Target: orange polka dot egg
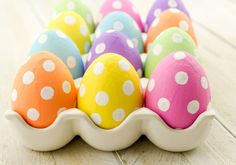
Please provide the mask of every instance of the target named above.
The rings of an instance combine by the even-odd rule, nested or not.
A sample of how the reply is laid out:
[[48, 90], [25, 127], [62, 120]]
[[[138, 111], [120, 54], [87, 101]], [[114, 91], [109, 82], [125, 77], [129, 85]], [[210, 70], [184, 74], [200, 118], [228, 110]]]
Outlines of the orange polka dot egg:
[[107, 129], [111, 129], [118, 126], [130, 113], [139, 108], [142, 107], [143, 100], [142, 95], [139, 76], [130, 62], [123, 57], [119, 55], [111, 53], [107, 53], [100, 56], [90, 65], [83, 77], [79, 88], [78, 97], [78, 108], [86, 113], [93, 120], [95, 124], [102, 128]]
[[38, 128], [44, 128], [50, 126], [54, 121], [60, 112], [76, 106], [76, 90], [72, 76], [70, 72], [62, 61], [55, 55], [45, 51], [46, 52], [39, 52], [28, 59], [25, 64], [21, 67], [16, 76], [13, 87], [12, 94], [12, 109], [21, 115], [26, 122], [33, 127]]
[[149, 45], [152, 44], [152, 43], [155, 39], [157, 37], [165, 30], [172, 27], [176, 27], [180, 28], [190, 35], [191, 37], [197, 45], [197, 40], [195, 36], [194, 30], [190, 19], [189, 19], [187, 15], [186, 15], [182, 12], [180, 10], [176, 9], [172, 8], [174, 9], [169, 9], [160, 14], [160, 16], [155, 19], [151, 25], [147, 35], [147, 39], [145, 45], [146, 50], [148, 50]]

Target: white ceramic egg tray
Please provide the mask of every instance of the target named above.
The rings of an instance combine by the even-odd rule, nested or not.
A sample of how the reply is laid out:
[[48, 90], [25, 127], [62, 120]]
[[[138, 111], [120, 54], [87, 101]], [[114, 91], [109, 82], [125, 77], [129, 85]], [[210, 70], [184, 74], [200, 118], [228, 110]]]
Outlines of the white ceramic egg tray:
[[[37, 151], [50, 151], [58, 149], [64, 146], [72, 140], [78, 134], [83, 140], [96, 149], [106, 151], [113, 151], [125, 149], [137, 141], [141, 135], [145, 135], [153, 144], [165, 150], [175, 152], [180, 152], [193, 149], [200, 145], [206, 138], [210, 130], [212, 121], [214, 117], [214, 110], [209, 106], [208, 110], [201, 114], [193, 124], [188, 129], [172, 129], [155, 113], [149, 109], [145, 108], [141, 108], [133, 112], [116, 128], [108, 130], [102, 129], [95, 125], [89, 117], [82, 111], [75, 108], [62, 112], [57, 118], [52, 125], [47, 128], [39, 129], [34, 128], [28, 125], [19, 114], [11, 110], [7, 111], [5, 115], [7, 119], [8, 119], [13, 131], [24, 146]], [[141, 79], [143, 89], [144, 91], [147, 84], [147, 79]]]

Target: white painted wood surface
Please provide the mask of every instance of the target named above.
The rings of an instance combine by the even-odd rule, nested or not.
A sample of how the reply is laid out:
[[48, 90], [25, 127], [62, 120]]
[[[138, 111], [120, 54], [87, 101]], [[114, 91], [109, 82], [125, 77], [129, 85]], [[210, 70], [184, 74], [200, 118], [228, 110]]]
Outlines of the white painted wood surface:
[[[51, 152], [36, 152], [25, 148], [17, 141], [17, 137], [13, 137], [5, 119], [3, 118], [4, 111], [10, 108], [10, 91], [14, 77], [18, 68], [23, 61], [34, 39], [45, 27], [57, 0], [24, 0], [20, 1], [16, 0], [10, 0], [6, 1], [0, 0], [0, 67], [1, 71], [0, 78], [0, 165], [11, 164], [20, 164], [24, 165], [39, 164], [236, 164], [236, 99], [235, 95], [236, 91], [236, 36], [234, 31], [236, 28], [236, 2], [233, 0], [212, 0], [204, 1], [184, 0], [189, 9], [193, 19], [195, 28], [199, 41], [201, 55], [203, 59], [203, 65], [208, 75], [210, 81], [213, 97], [212, 103], [217, 111], [217, 116], [213, 123], [213, 127], [208, 139], [198, 148], [192, 151], [181, 153], [172, 153], [164, 151], [156, 147], [144, 137], [143, 137], [131, 147], [122, 151], [114, 152], [104, 152], [93, 149], [84, 142], [78, 137], [65, 147], [59, 150]], [[137, 7], [142, 13], [143, 18], [153, 0], [142, 1], [136, 0]], [[95, 17], [102, 0], [87, 0], [86, 3], [88, 3]]]

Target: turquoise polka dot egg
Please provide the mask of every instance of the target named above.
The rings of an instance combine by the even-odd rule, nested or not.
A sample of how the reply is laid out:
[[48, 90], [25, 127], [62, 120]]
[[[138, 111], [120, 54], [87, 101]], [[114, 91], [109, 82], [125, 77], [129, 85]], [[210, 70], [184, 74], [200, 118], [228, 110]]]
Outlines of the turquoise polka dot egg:
[[74, 79], [78, 78], [83, 76], [84, 72], [84, 67], [80, 53], [77, 47], [74, 43], [67, 35], [62, 32], [58, 30], [50, 30], [45, 32], [44, 32], [37, 37], [33, 44], [29, 53], [29, 55], [33, 55], [41, 51], [46, 51], [50, 52], [54, 54], [61, 59], [68, 68], [70, 71]]
[[95, 39], [99, 37], [102, 33], [107, 32], [107, 33], [115, 31], [117, 31], [121, 32], [125, 35], [132, 41], [134, 45], [139, 51], [139, 53], [143, 53], [144, 49], [143, 48], [144, 46], [142, 38], [142, 34], [139, 29], [139, 28], [134, 20], [129, 15], [124, 12], [117, 11], [119, 12], [113, 12], [107, 15], [100, 23], [97, 28], [95, 32]]

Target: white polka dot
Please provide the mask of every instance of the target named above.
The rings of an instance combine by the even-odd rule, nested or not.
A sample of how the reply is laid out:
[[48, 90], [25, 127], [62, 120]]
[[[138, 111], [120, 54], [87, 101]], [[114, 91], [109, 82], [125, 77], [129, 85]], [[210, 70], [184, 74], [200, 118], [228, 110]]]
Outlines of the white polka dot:
[[155, 10], [153, 14], [155, 17], [159, 17], [159, 16], [162, 12], [162, 10], [158, 8], [158, 9]]
[[104, 52], [106, 48], [106, 47], [105, 43], [100, 43], [96, 46], [95, 50], [96, 54], [100, 54]]
[[108, 104], [109, 100], [109, 96], [107, 95], [108, 94], [102, 91], [101, 91], [97, 93], [96, 96], [96, 103], [101, 106], [104, 106]]
[[143, 74], [143, 72], [141, 68], [140, 67], [137, 71], [139, 77], [141, 78]]
[[11, 97], [13, 102], [15, 102], [17, 100], [18, 94], [16, 89], [13, 89]]
[[168, 9], [173, 13], [176, 13], [174, 14], [180, 13], [180, 10], [179, 10], [175, 8], [170, 8], [172, 9]]
[[116, 31], [122, 31], [124, 27], [124, 26], [120, 21], [116, 21], [113, 25], [113, 29]]
[[86, 52], [88, 52], [90, 48], [90, 42], [88, 40], [86, 43], [85, 41], [84, 50]]
[[48, 35], [44, 34], [40, 36], [38, 40], [38, 41], [40, 44], [44, 44], [47, 40], [47, 36]]
[[162, 45], [158, 44], [154, 46], [156, 47], [153, 48], [153, 54], [157, 56], [161, 54], [163, 49]]
[[181, 20], [179, 23], [179, 26], [182, 30], [187, 31], [189, 30], [189, 25], [185, 20]]
[[87, 60], [90, 61], [92, 56], [91, 52], [89, 52], [88, 55]]
[[155, 80], [153, 79], [151, 79], [148, 84], [148, 91], [150, 92], [154, 89], [155, 85]]
[[160, 98], [162, 99], [159, 99], [158, 103], [158, 107], [160, 110], [165, 112], [169, 110], [170, 106], [170, 104], [169, 100], [165, 98]]
[[23, 84], [27, 85], [31, 84], [34, 80], [35, 76], [33, 72], [29, 71], [25, 72], [22, 78]]
[[186, 58], [186, 54], [183, 52], [177, 52], [174, 54], [174, 58], [177, 60], [181, 60]]
[[75, 67], [76, 65], [76, 60], [74, 56], [69, 56], [67, 59], [67, 66], [71, 69]]
[[81, 97], [84, 96], [86, 89], [84, 84], [81, 84], [80, 88], [79, 89], [79, 93]]
[[132, 41], [135, 47], [138, 47], [138, 39], [134, 38], [133, 37]]
[[44, 61], [43, 65], [43, 69], [47, 72], [51, 72], [55, 70], [55, 65], [53, 61], [51, 60], [48, 60]]
[[112, 3], [112, 7], [115, 9], [121, 9], [122, 7], [122, 2], [118, 0], [117, 0]]
[[130, 65], [127, 60], [121, 59], [123, 60], [120, 60], [118, 64], [120, 65], [118, 66], [122, 69], [120, 70], [128, 71], [130, 69]]
[[39, 119], [40, 115], [39, 111], [34, 108], [29, 108], [31, 109], [28, 109], [27, 113], [27, 117], [31, 120], [33, 121], [37, 121]]
[[68, 3], [67, 3], [66, 7], [68, 8], [66, 9], [73, 10], [75, 9], [75, 5], [74, 2], [70, 2]]
[[196, 100], [192, 100], [192, 101], [188, 103], [187, 109], [190, 114], [193, 114], [197, 113], [198, 109], [199, 111], [200, 106], [199, 102]]
[[181, 34], [176, 33], [172, 35], [172, 41], [175, 43], [181, 43], [183, 40], [183, 38]]
[[43, 87], [41, 90], [40, 94], [42, 98], [42, 99], [47, 100], [51, 100], [52, 99], [54, 95], [54, 91], [52, 87], [46, 86], [47, 87]]
[[64, 111], [68, 109], [64, 107], [63, 107], [59, 109], [57, 113], [57, 115], [58, 115]]
[[91, 15], [87, 15], [86, 18], [87, 22], [90, 24], [92, 24], [92, 19]]
[[133, 94], [134, 90], [134, 86], [132, 82], [133, 81], [128, 80], [124, 82], [122, 86], [122, 89], [125, 95], [130, 96]]
[[57, 29], [56, 33], [58, 37], [63, 38], [67, 38], [66, 34], [65, 34], [62, 32], [58, 30]]
[[71, 91], [71, 86], [70, 82], [66, 81], [64, 81], [62, 85], [62, 88], [64, 93], [69, 94]]
[[88, 30], [86, 26], [87, 25], [81, 25], [80, 27], [80, 31], [83, 36], [87, 36], [88, 34]]
[[208, 82], [206, 77], [204, 76], [202, 76], [201, 79], [201, 85], [203, 89], [208, 89]]
[[114, 29], [110, 29], [105, 31], [107, 32], [105, 33], [112, 33], [116, 31]]
[[185, 72], [179, 71], [181, 72], [176, 73], [175, 78], [176, 83], [180, 85], [185, 85], [188, 81], [188, 74]]
[[175, 0], [169, 0], [168, 3], [169, 7], [172, 8], [176, 8], [178, 4], [177, 3]]
[[115, 110], [112, 115], [113, 120], [118, 121], [116, 122], [122, 121], [125, 117], [126, 114], [124, 109], [119, 108]]
[[127, 43], [130, 48], [134, 48], [134, 46], [133, 42], [129, 39], [127, 39]]
[[67, 16], [65, 16], [64, 21], [66, 24], [71, 25], [75, 24], [76, 20], [73, 16], [69, 15]]
[[97, 124], [101, 124], [102, 120], [100, 115], [97, 113], [92, 113], [94, 114], [90, 114], [92, 115], [90, 116], [94, 123]]
[[157, 18], [151, 23], [153, 24], [150, 26], [155, 27], [159, 24], [160, 19], [158, 18]]
[[104, 70], [104, 64], [101, 62], [97, 62], [94, 67], [93, 71], [95, 75], [100, 75]]

